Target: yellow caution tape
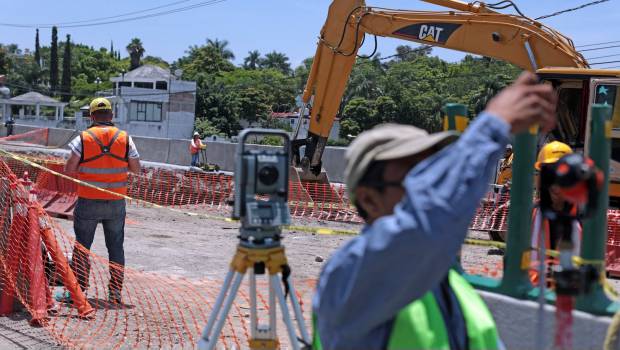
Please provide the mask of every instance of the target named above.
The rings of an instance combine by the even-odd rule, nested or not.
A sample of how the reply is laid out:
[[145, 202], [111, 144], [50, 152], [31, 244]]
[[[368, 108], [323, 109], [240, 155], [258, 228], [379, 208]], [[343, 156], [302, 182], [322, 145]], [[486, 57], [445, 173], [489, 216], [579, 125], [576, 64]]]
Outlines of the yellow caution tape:
[[[165, 209], [174, 212], [191, 216], [195, 216], [215, 220], [230, 222], [236, 222], [237, 220], [230, 218], [186, 211], [160, 205], [140, 199], [129, 197], [131, 196], [123, 195], [93, 185], [58, 172], [36, 163], [36, 162], [24, 157], [2, 149], [0, 149], [0, 153], [18, 161], [22, 162], [33, 167], [47, 172], [78, 184], [98, 190], [102, 192], [114, 195], [118, 197], [144, 204], [145, 206], [149, 206], [160, 209]], [[319, 234], [332, 235], [354, 235], [359, 232], [353, 230], [339, 229], [305, 226], [284, 226], [285, 229]]]

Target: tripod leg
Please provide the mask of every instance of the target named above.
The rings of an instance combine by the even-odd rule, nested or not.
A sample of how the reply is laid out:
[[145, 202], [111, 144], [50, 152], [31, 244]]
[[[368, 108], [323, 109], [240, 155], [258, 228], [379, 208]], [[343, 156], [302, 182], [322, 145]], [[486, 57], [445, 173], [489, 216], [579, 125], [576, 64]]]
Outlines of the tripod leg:
[[296, 337], [294, 326], [293, 326], [288, 307], [282, 288], [279, 283], [279, 277], [277, 274], [269, 277], [271, 281], [280, 305], [282, 316], [288, 332], [291, 344], [291, 348], [295, 350], [300, 350], [299, 342]]
[[275, 339], [277, 338], [276, 321], [276, 296], [274, 292], [274, 283], [277, 284], [279, 283], [276, 278], [275, 282], [272, 275], [269, 279], [269, 326], [271, 337]]
[[217, 320], [213, 334], [208, 338], [203, 337], [199, 343], [199, 349], [203, 349], [212, 350], [214, 349], [227, 317], [233, 302], [235, 298], [244, 275], [238, 272], [234, 272], [233, 280], [232, 285], [228, 294], [224, 302], [223, 308], [220, 316]]
[[310, 344], [311, 340], [308, 333], [303, 316], [300, 305], [298, 300], [292, 283], [287, 279], [287, 283], [289, 287], [289, 292], [293, 308], [300, 332], [302, 338], [306, 344]]
[[218, 315], [220, 312], [222, 303], [229, 289], [230, 285], [234, 272], [233, 270], [229, 270], [226, 276], [219, 294], [213, 307], [206, 326], [205, 327], [202, 334], [202, 339], [208, 339]]
[[250, 311], [251, 333], [251, 339], [256, 339], [257, 327], [257, 310], [256, 287], [256, 276], [252, 268], [249, 273], [250, 300]]

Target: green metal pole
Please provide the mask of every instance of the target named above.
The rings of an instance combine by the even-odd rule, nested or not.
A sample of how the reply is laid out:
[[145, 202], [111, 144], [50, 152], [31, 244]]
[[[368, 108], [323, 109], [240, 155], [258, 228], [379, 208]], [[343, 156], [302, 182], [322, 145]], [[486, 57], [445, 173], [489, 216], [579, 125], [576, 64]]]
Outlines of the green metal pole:
[[[597, 200], [597, 210], [594, 216], [583, 223], [583, 233], [581, 255], [585, 262], [596, 266], [600, 274], [605, 274], [605, 253], [607, 238], [607, 212], [609, 200], [608, 196], [609, 178], [609, 168], [611, 148], [611, 123], [612, 109], [610, 105], [596, 104], [592, 106], [591, 114], [589, 146], [589, 156], [600, 170], [604, 172], [605, 180]], [[576, 305], [577, 309], [595, 314], [609, 314], [618, 309], [618, 304], [611, 301], [605, 294], [601, 279], [591, 287], [587, 294], [578, 297]]]
[[508, 234], [505, 255], [503, 278], [498, 288], [498, 292], [514, 297], [525, 298], [532, 287], [528, 274], [530, 262], [530, 256], [533, 198], [533, 183], [534, 165], [536, 157], [536, 138], [538, 127], [534, 127], [528, 132], [519, 133], [515, 138], [512, 184], [510, 195], [510, 204], [508, 220]]
[[[447, 103], [442, 109], [445, 114], [444, 117], [444, 131], [464, 131], [462, 130], [457, 130], [457, 118], [467, 118], [467, 106], [462, 104], [454, 103]], [[461, 252], [459, 251], [454, 268], [460, 273], [464, 275], [464, 271], [461, 265]]]
[[463, 104], [453, 103], [447, 103], [444, 108], [444, 131], [452, 130], [456, 131], [463, 132], [467, 126], [468, 118], [467, 106]]

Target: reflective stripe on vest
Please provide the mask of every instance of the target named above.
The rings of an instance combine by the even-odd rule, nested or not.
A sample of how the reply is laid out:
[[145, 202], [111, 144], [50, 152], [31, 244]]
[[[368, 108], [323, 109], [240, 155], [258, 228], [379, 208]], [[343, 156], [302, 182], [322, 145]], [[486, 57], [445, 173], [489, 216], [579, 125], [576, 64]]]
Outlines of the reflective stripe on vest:
[[79, 171], [80, 173], [91, 174], [120, 174], [128, 172], [128, 168], [126, 167], [114, 168], [97, 168], [79, 167]]
[[[432, 292], [428, 292], [421, 298], [411, 303], [398, 313], [395, 320], [391, 331], [387, 349], [425, 349], [450, 350], [449, 342], [445, 323], [438, 305]], [[493, 350], [499, 348], [499, 339], [496, 326], [492, 316], [482, 299], [470, 284], [455, 270], [449, 270], [449, 283], [460, 305], [466, 325], [469, 350]], [[313, 316], [314, 333], [313, 338], [313, 350], [322, 350], [322, 346], [316, 323], [316, 317]]]
[[[115, 127], [107, 126], [95, 126], [81, 133], [82, 143], [82, 151], [80, 165], [78, 172], [78, 178], [88, 184], [122, 195], [126, 195], [127, 191], [128, 172], [128, 137], [126, 132], [122, 131]], [[122, 197], [114, 194], [104, 192], [88, 186], [78, 185], [78, 196], [82, 198], [93, 199], [104, 199], [113, 200], [122, 199]]]

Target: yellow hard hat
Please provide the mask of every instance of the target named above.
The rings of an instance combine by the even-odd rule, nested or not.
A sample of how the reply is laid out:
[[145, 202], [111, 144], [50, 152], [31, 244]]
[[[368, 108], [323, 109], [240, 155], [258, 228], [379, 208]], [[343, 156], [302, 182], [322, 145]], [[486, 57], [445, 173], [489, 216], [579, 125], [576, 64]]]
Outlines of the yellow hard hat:
[[105, 98], [96, 98], [91, 101], [89, 110], [91, 114], [95, 112], [96, 111], [103, 110], [107, 110], [111, 111], [113, 109], [109, 100]]
[[573, 153], [572, 148], [566, 144], [558, 141], [554, 141], [545, 145], [539, 152], [537, 161], [535, 164], [535, 168], [540, 171], [541, 164], [555, 163], [556, 162], [565, 155]]

